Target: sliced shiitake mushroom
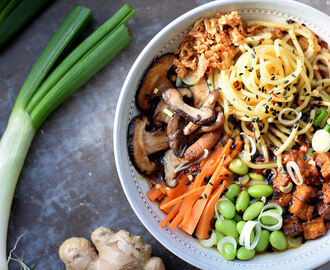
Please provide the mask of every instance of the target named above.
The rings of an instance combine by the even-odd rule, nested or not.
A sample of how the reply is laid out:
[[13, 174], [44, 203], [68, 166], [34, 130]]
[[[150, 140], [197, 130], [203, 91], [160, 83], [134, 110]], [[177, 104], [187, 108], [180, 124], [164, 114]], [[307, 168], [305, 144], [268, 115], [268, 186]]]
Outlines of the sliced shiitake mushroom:
[[[154, 113], [153, 119], [156, 125], [160, 126], [159, 123], [163, 123], [168, 124], [171, 118], [170, 114], [168, 113], [171, 113], [171, 110], [166, 103], [162, 100], [158, 103]], [[179, 92], [183, 95], [182, 96], [189, 98], [192, 98], [192, 92], [187, 88], [178, 88]]]
[[196, 124], [203, 125], [210, 125], [215, 121], [216, 115], [212, 108], [206, 106], [199, 109], [194, 107], [190, 106], [184, 102], [183, 97], [177, 89], [173, 88], [165, 88], [162, 95], [163, 99], [170, 108], [177, 113], [186, 119]]
[[208, 126], [201, 126], [197, 132], [200, 133], [205, 133], [213, 131], [221, 127], [223, 127], [222, 126], [224, 122], [224, 113], [221, 111], [217, 113], [217, 117], [214, 123]]
[[180, 163], [180, 159], [176, 157], [173, 151], [174, 150], [169, 150], [165, 152], [163, 159], [164, 170], [165, 176], [165, 182], [168, 187], [173, 188], [178, 185], [178, 181], [176, 178], [176, 174], [175, 169]]
[[150, 101], [154, 99], [155, 97], [160, 96], [162, 92], [162, 88], [166, 87], [170, 87], [173, 85], [168, 78], [168, 73], [172, 66], [173, 66], [173, 62], [176, 57], [171, 54], [166, 54], [155, 61], [147, 71], [145, 76], [141, 83], [136, 95], [136, 103], [139, 109], [143, 111], [147, 111], [150, 109], [151, 103]]
[[[207, 97], [204, 102], [202, 107], [209, 107], [213, 109], [219, 96], [219, 91], [217, 90], [213, 90]], [[200, 125], [198, 125], [192, 122], [189, 122], [184, 129], [184, 134], [187, 135], [191, 134], [192, 133], [200, 127]], [[217, 128], [214, 128], [209, 131], [216, 129]], [[214, 125], [215, 123], [211, 124]]]
[[204, 153], [205, 149], [209, 150], [216, 145], [219, 139], [222, 132], [222, 128], [218, 129], [207, 133], [205, 133], [194, 143], [187, 148], [184, 155], [183, 159], [188, 161], [191, 162], [196, 160], [201, 157]]
[[185, 119], [181, 116], [179, 114], [175, 113], [173, 117], [170, 120], [168, 124], [167, 129], [168, 142], [170, 147], [173, 151], [176, 156], [178, 157], [182, 157], [187, 146], [188, 142], [188, 137], [183, 134], [183, 129], [185, 125]]
[[163, 130], [147, 131], [146, 128], [149, 124], [148, 118], [144, 115], [140, 115], [133, 118], [129, 124], [128, 135], [128, 145], [130, 158], [134, 165], [137, 170], [141, 173], [145, 175], [151, 175], [156, 169], [156, 163], [149, 160], [149, 155], [156, 153], [163, 150], [166, 150], [169, 146], [168, 144], [166, 131]]

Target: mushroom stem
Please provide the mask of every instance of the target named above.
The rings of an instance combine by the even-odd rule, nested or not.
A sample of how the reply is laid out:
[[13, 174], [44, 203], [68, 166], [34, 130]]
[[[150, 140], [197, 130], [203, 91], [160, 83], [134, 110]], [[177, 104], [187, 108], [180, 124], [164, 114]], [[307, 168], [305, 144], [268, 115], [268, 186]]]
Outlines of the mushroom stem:
[[204, 149], [210, 150], [213, 146], [215, 146], [219, 139], [222, 132], [221, 128], [218, 129], [208, 133], [203, 134], [197, 141], [186, 149], [185, 154], [183, 158], [188, 161], [191, 162], [196, 160], [201, 157], [204, 153]]
[[166, 131], [156, 131], [151, 133], [147, 132], [145, 134], [145, 140], [146, 144], [145, 145], [148, 155], [167, 149], [169, 147], [167, 137]]
[[[219, 96], [219, 92], [218, 90], [214, 90], [208, 95], [203, 104], [202, 107], [209, 107], [213, 109], [217, 100]], [[190, 121], [184, 129], [184, 135], [189, 135], [199, 128], [201, 126], [191, 122]], [[213, 128], [213, 130], [215, 129], [217, 128]], [[215, 123], [211, 124], [214, 125]], [[217, 122], [217, 119], [216, 120]]]

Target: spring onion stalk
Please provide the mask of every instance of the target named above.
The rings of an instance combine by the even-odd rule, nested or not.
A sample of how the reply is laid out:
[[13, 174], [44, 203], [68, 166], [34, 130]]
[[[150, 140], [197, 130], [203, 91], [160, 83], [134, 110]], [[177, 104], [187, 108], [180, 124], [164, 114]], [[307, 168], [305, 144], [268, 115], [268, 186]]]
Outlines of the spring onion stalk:
[[4, 21], [14, 9], [20, 2], [22, 0], [10, 0], [10, 1], [1, 12], [0, 15], [0, 26]]
[[4, 9], [9, 1], [10, 0], [0, 0], [0, 12]]
[[[10, 14], [7, 14], [5, 19], [0, 26], [0, 48], [22, 27], [27, 23], [28, 23], [33, 16], [47, 4], [51, 0], [23, 0], [14, 8]], [[10, 0], [6, 5], [2, 11], [4, 11], [13, 0]], [[1, 5], [0, 8], [1, 11]]]
[[37, 130], [48, 116], [77, 89], [104, 66], [129, 43], [130, 37], [127, 29], [123, 24], [136, 12], [126, 4], [122, 9], [71, 52], [62, 62], [55, 66], [63, 53], [86, 25], [91, 16], [90, 10], [83, 7], [75, 6], [54, 35], [40, 56], [23, 85], [15, 104], [6, 129], [0, 142], [0, 266], [0, 270], [7, 270], [6, 251], [6, 242], [8, 223], [14, 191], [30, 145]]

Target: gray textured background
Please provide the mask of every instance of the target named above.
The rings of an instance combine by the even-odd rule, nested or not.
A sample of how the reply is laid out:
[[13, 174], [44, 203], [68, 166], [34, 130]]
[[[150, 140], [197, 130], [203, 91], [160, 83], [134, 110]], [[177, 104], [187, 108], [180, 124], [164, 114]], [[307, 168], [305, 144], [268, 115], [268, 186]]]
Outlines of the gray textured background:
[[[167, 269], [195, 269], [169, 252], [154, 239], [142, 225], [131, 209], [121, 188], [114, 162], [112, 139], [113, 122], [116, 104], [123, 81], [137, 55], [155, 34], [171, 21], [188, 10], [209, 1], [201, 0], [190, 1], [164, 0], [160, 1], [144, 0], [124, 1], [108, 0], [57, 0], [52, 3], [9, 44], [0, 54], [0, 135], [4, 130], [12, 107], [19, 90], [30, 69], [56, 29], [74, 4], [80, 4], [92, 9], [93, 19], [89, 32], [109, 18], [125, 1], [137, 10], [137, 14], [128, 24], [132, 37], [132, 41], [127, 48], [54, 113], [46, 122], [36, 136], [28, 155], [16, 192], [12, 210], [9, 229], [8, 248], [12, 247], [18, 236], [25, 232], [25, 236], [20, 243], [16, 254], [24, 257], [25, 262], [33, 269], [43, 270], [48, 269], [65, 269], [57, 254], [58, 247], [65, 239], [72, 236], [83, 236], [88, 237], [93, 229], [100, 225], [107, 226], [115, 230], [126, 229], [135, 234], [140, 235], [153, 246], [153, 254], [164, 259]], [[329, 14], [330, 14], [330, 1], [324, 0], [301, 0]], [[19, 269], [17, 265], [11, 264], [10, 269]]]

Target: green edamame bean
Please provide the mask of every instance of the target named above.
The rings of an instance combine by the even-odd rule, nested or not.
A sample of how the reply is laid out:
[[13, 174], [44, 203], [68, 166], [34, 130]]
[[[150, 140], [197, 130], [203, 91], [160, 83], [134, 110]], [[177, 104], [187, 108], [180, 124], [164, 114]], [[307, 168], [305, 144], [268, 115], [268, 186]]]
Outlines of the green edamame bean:
[[227, 236], [230, 236], [236, 239], [238, 236], [238, 232], [236, 226], [236, 222], [232, 220], [224, 219], [222, 220], [217, 220], [215, 224], [215, 226], [216, 230], [223, 234]]
[[251, 179], [257, 181], [264, 181], [265, 179], [265, 177], [263, 175], [255, 173], [250, 173], [248, 174]]
[[233, 244], [229, 243], [225, 243], [222, 247], [221, 254], [226, 260], [230, 260], [230, 261], [234, 259], [236, 257], [237, 251], [234, 246]]
[[243, 220], [241, 216], [235, 211], [236, 212], [234, 217], [233, 218], [233, 219], [236, 223]]
[[246, 190], [242, 190], [244, 191], [241, 191], [237, 199], [236, 204], [236, 210], [239, 212], [244, 212], [247, 208], [248, 207], [250, 202], [250, 198], [248, 192]]
[[271, 186], [267, 185], [254, 185], [248, 188], [248, 193], [251, 197], [259, 199], [262, 197], [266, 197], [270, 196], [273, 192], [273, 188]]
[[242, 230], [246, 223], [245, 221], [239, 221], [237, 224], [237, 230], [240, 235], [242, 231]]
[[281, 251], [287, 249], [287, 240], [283, 233], [284, 232], [278, 231], [273, 231], [270, 235], [269, 240], [270, 244], [276, 249]]
[[243, 220], [247, 221], [255, 218], [259, 215], [261, 211], [264, 206], [264, 203], [262, 202], [256, 202], [252, 204], [245, 210], [245, 211], [243, 215]]
[[237, 184], [233, 184], [229, 185], [227, 192], [226, 191], [225, 195], [229, 200], [233, 201], [233, 200], [238, 194], [240, 190], [240, 186]]
[[220, 201], [217, 205], [217, 208], [221, 215], [227, 219], [232, 219], [235, 215], [236, 212], [234, 204], [229, 200], [222, 200], [224, 201]]
[[269, 237], [270, 235], [269, 231], [265, 230], [262, 230], [260, 236], [260, 237], [256, 246], [255, 249], [258, 252], [263, 252], [267, 247], [269, 243]]
[[255, 250], [253, 249], [249, 250], [244, 247], [245, 246], [243, 246], [239, 248], [237, 252], [237, 258], [240, 260], [248, 260], [255, 256]]
[[[274, 225], [278, 223], [278, 220], [276, 218], [269, 216], [262, 216], [260, 220], [262, 224], [267, 225], [267, 226]], [[277, 209], [271, 209], [269, 210], [264, 212], [264, 213], [271, 212], [279, 214], [279, 210]]]
[[248, 168], [247, 164], [240, 159], [234, 159], [229, 165], [229, 169], [234, 173], [241, 175], [244, 175], [248, 173]]

